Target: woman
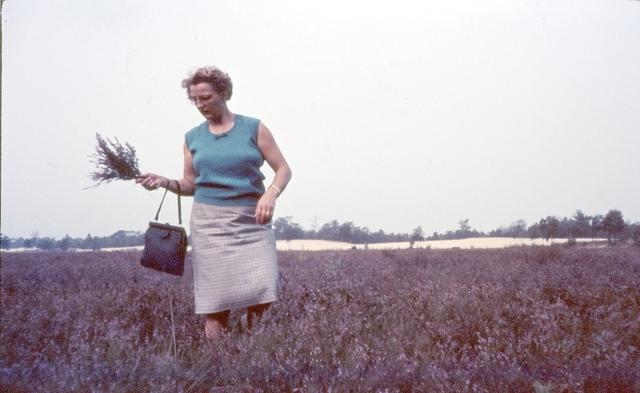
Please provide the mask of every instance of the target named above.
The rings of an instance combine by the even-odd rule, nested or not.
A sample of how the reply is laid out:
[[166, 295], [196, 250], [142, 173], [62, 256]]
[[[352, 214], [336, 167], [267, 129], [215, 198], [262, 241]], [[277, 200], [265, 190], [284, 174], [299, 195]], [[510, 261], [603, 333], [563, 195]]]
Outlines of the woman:
[[[227, 328], [230, 309], [248, 307], [247, 319], [249, 330], [253, 325], [254, 319], [260, 316], [278, 296], [278, 272], [274, 233], [270, 225], [277, 198], [291, 179], [291, 171], [268, 128], [257, 119], [232, 113], [226, 105], [232, 94], [232, 83], [228, 75], [216, 67], [201, 67], [182, 82], [188, 97], [204, 117], [206, 121], [186, 133], [184, 147], [184, 171], [182, 179], [174, 180], [151, 173], [145, 173], [136, 181], [150, 191], [163, 186], [176, 194], [195, 196], [191, 218], [191, 240], [193, 260], [195, 313], [206, 315], [205, 334], [208, 339], [217, 339]], [[263, 184], [264, 176], [259, 169], [265, 160], [274, 171], [276, 176], [266, 189]]]

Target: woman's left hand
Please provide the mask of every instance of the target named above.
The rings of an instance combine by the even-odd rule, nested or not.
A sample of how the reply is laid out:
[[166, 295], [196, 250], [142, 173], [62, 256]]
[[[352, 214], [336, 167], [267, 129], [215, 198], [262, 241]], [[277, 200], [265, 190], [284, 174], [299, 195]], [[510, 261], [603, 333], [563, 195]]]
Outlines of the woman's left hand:
[[262, 225], [267, 224], [272, 219], [275, 207], [275, 203], [276, 197], [269, 192], [267, 192], [260, 198], [257, 204], [255, 212], [256, 222]]

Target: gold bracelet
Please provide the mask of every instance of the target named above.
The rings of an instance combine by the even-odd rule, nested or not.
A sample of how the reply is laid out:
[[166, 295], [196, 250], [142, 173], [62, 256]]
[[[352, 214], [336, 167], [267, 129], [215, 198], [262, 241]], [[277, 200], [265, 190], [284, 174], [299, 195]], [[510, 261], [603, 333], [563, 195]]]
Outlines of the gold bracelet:
[[281, 192], [279, 188], [273, 184], [272, 183], [269, 187], [269, 188], [273, 188], [277, 192], [277, 196], [279, 196]]

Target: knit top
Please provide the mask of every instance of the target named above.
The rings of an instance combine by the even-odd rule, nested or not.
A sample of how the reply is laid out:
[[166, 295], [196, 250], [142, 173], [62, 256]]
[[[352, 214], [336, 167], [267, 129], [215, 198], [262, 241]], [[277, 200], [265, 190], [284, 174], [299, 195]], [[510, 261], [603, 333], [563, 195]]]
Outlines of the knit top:
[[192, 129], [185, 134], [186, 145], [192, 156], [192, 162], [196, 173], [194, 201], [221, 206], [238, 206], [255, 205], [265, 191], [263, 181], [265, 177], [260, 169], [264, 162], [264, 158], [259, 150], [257, 142], [260, 120], [236, 114], [233, 127], [227, 132], [217, 135], [210, 132], [208, 122], [206, 121]]

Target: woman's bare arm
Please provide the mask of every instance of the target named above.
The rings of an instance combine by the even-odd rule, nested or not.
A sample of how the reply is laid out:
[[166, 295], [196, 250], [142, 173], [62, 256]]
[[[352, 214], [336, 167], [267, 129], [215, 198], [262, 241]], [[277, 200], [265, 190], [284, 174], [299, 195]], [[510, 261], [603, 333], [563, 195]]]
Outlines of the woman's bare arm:
[[271, 184], [275, 187], [268, 186], [264, 194], [257, 203], [255, 214], [258, 223], [263, 224], [267, 223], [272, 218], [275, 205], [275, 201], [279, 194], [284, 191], [292, 176], [292, 172], [288, 164], [270, 131], [264, 124], [260, 123], [258, 131], [258, 147], [265, 160], [275, 173], [274, 179]]

